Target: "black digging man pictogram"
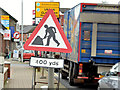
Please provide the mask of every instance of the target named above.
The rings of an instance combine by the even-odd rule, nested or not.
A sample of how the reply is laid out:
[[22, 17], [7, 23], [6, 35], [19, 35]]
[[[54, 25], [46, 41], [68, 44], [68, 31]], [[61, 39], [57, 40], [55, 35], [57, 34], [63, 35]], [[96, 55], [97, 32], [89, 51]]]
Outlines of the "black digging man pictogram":
[[[48, 27], [48, 25], [44, 25], [44, 26], [46, 29], [45, 33], [46, 31], [44, 38], [43, 38], [44, 40], [47, 36], [48, 37], [47, 40], [47, 44], [44, 46], [49, 46], [50, 40], [52, 36], [53, 38], [53, 39], [57, 44], [57, 48], [60, 44], [58, 41], [58, 39], [57, 41], [55, 35], [56, 31], [55, 27], [50, 26], [52, 27]], [[49, 36], [46, 35], [49, 33]], [[54, 32], [53, 30], [54, 28]]]

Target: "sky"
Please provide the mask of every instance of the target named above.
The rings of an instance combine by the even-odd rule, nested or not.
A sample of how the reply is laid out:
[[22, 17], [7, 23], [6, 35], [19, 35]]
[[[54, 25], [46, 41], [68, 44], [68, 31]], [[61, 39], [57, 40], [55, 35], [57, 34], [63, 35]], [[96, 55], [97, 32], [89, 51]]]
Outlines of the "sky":
[[[23, 0], [23, 21], [23, 25], [32, 25], [32, 16], [33, 18], [32, 14], [32, 10], [35, 10], [35, 2], [39, 1], [40, 2], [45, 2], [43, 1], [47, 2], [52, 1], [56, 2], [60, 2], [60, 8], [71, 8], [80, 3], [102, 3], [100, 2], [105, 1], [109, 4], [118, 4], [118, 3], [120, 0]], [[0, 7], [2, 8], [15, 18], [17, 21], [18, 19], [18, 24], [21, 24], [21, 2], [22, 0], [0, 0]]]

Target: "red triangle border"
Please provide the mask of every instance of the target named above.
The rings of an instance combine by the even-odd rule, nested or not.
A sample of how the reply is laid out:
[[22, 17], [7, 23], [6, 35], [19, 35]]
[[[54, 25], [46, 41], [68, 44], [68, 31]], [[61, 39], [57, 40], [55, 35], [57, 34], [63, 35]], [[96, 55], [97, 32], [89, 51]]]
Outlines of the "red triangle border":
[[[72, 50], [71, 46], [66, 37], [63, 30], [62, 29], [62, 28], [57, 19], [52, 9], [49, 9], [42, 19], [41, 21], [37, 26], [29, 38], [24, 45], [24, 49], [26, 50], [30, 50], [43, 51], [57, 52], [70, 53], [72, 52]], [[50, 15], [51, 15], [53, 19], [53, 20], [55, 23], [58, 29], [59, 33], [60, 33], [67, 48], [68, 49], [60, 48], [46, 47], [42, 46], [44, 47], [40, 47], [30, 46], [29, 45], [40, 29], [43, 25], [45, 21], [46, 21], [49, 16]]]

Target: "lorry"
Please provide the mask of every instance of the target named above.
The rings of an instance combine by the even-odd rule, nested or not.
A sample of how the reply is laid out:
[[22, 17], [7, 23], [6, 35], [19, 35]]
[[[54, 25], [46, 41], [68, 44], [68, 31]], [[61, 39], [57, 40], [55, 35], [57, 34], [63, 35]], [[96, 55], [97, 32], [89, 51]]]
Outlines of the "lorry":
[[107, 71], [116, 63], [120, 62], [120, 28], [119, 30], [120, 23], [119, 19], [120, 11], [118, 5], [109, 4], [105, 4], [85, 3], [80, 3], [71, 9], [65, 12], [64, 15], [64, 25], [63, 29], [70, 44], [72, 48], [72, 53], [68, 54], [68, 53], [61, 54], [61, 56], [64, 60], [64, 68], [63, 68], [61, 73], [62, 77], [62, 79], [68, 79], [70, 85], [74, 85], [75, 83], [79, 83], [80, 85], [93, 84], [97, 85], [98, 84], [99, 76], [100, 72]]

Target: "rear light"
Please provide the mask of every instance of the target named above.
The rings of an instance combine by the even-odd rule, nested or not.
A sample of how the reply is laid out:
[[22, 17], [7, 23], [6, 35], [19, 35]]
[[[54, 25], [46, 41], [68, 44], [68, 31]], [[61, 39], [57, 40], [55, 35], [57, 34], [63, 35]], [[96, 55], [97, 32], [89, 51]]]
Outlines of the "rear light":
[[79, 73], [82, 73], [82, 70], [80, 68]]
[[98, 79], [98, 80], [102, 78], [98, 78], [96, 77], [93, 79]]
[[82, 65], [84, 64], [79, 64], [80, 67], [84, 66]]
[[82, 71], [83, 67], [83, 64], [80, 63], [79, 66], [79, 75], [82, 75], [83, 69]]

